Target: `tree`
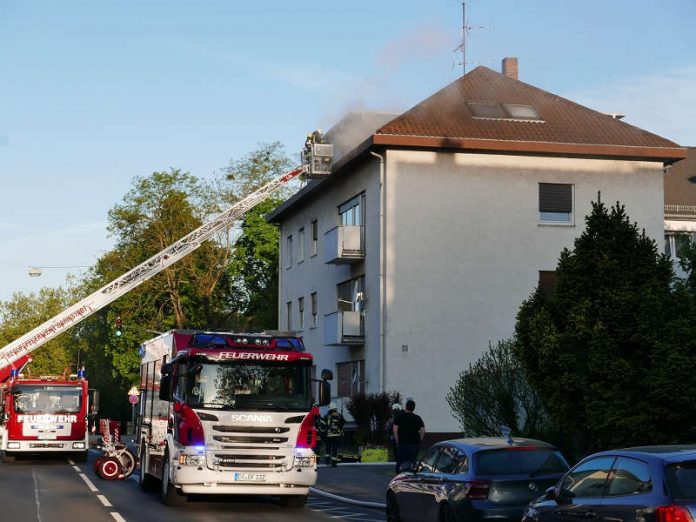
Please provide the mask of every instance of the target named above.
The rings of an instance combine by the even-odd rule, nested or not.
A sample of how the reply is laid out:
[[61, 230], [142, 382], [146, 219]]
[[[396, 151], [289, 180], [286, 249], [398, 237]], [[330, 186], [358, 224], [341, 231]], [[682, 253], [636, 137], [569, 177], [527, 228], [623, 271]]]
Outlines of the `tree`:
[[517, 317], [515, 354], [521, 361], [532, 385], [537, 389], [553, 421], [565, 434], [569, 452], [578, 456], [590, 451], [617, 446], [685, 441], [693, 437], [696, 420], [696, 389], [691, 384], [696, 373], [696, 344], [693, 297], [674, 288], [671, 262], [659, 253], [656, 244], [631, 222], [619, 202], [609, 211], [598, 198], [586, 220], [586, 229], [575, 241], [573, 250], [565, 249], [561, 254], [557, 269], [557, 288], [549, 295], [537, 290], [522, 306]]
[[464, 436], [500, 436], [502, 426], [510, 427], [512, 436], [548, 438], [548, 420], [537, 393], [529, 385], [522, 366], [513, 353], [514, 340], [505, 340], [489, 346], [488, 351], [461, 373], [456, 382], [450, 389], [446, 398], [454, 416], [459, 422]]

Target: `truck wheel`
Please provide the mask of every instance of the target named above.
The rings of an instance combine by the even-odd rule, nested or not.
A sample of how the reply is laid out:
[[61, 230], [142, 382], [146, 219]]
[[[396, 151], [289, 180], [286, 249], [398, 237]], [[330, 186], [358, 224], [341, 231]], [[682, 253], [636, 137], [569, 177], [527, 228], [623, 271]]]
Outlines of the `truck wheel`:
[[285, 495], [280, 497], [280, 503], [283, 507], [294, 508], [303, 508], [307, 500], [308, 495]]
[[10, 463], [15, 462], [16, 458], [17, 457], [13, 454], [6, 452], [8, 451], [3, 451], [1, 455], [1, 459], [3, 463]]
[[123, 472], [122, 467], [120, 462], [117, 458], [113, 457], [106, 457], [102, 458], [98, 469], [98, 473], [100, 477], [106, 480], [116, 480], [120, 479], [125, 478]]
[[140, 489], [144, 492], [154, 491], [155, 489], [154, 477], [147, 473], [147, 465], [145, 451], [145, 445], [144, 442], [141, 446], [139, 463], [140, 465], [139, 470], [138, 481]]
[[186, 504], [186, 496], [181, 494], [170, 482], [170, 459], [168, 453], [165, 452], [163, 460], [161, 481], [160, 494], [161, 500], [164, 505], [172, 507], [180, 506]]
[[135, 469], [136, 465], [136, 458], [132, 451], [126, 448], [118, 454], [118, 458], [120, 461], [126, 478], [132, 474]]
[[88, 450], [78, 452], [72, 455], [73, 460], [76, 462], [83, 463], [87, 462], [88, 458]]

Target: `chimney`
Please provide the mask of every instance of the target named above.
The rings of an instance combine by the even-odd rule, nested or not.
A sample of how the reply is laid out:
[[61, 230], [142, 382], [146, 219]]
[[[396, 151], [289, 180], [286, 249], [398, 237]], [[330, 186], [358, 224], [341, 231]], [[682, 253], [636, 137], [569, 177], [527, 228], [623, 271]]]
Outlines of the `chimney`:
[[502, 60], [502, 74], [503, 74], [516, 80], [518, 79], [518, 59], [515, 57], [507, 57]]

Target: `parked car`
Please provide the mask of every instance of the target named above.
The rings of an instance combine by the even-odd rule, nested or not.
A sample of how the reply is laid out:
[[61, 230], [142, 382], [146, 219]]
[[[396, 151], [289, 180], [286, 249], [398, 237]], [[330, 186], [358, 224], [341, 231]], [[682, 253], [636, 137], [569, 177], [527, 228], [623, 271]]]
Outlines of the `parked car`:
[[409, 521], [436, 522], [476, 521], [493, 520], [497, 522], [519, 522], [529, 502], [540, 495], [550, 486], [554, 485], [570, 467], [558, 449], [546, 443], [531, 439], [513, 438], [471, 438], [451, 440], [436, 444], [427, 450], [422, 458], [412, 470], [395, 476], [387, 486], [387, 518], [389, 522]]
[[590, 456], [581, 461], [539, 499], [531, 503], [524, 515], [523, 522], [566, 522], [570, 521], [649, 522], [694, 522], [696, 518], [696, 446], [648, 446], [602, 452]]

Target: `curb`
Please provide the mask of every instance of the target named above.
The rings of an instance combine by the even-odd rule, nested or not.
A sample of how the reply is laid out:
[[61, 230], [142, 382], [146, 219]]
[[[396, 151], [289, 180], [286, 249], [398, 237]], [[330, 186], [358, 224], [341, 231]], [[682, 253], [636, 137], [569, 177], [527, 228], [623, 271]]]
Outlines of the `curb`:
[[314, 494], [327, 498], [341, 502], [357, 506], [362, 507], [377, 509], [386, 509], [386, 504], [382, 503], [366, 501], [362, 501], [340, 496], [314, 487], [309, 487], [309, 491]]

